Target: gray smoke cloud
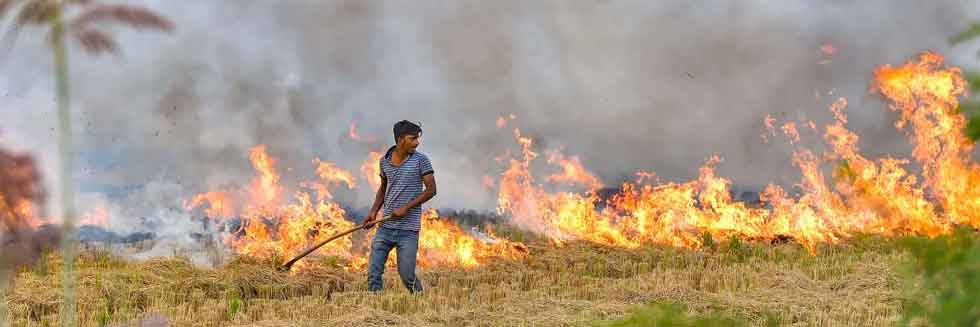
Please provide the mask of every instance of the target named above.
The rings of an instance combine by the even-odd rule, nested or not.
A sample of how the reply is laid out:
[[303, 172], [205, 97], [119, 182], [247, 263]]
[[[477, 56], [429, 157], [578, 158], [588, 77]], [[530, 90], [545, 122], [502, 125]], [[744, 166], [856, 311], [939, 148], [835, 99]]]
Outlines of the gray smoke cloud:
[[[105, 202], [113, 229], [140, 230], [136, 219], [164, 220], [168, 235], [181, 235], [195, 228], [180, 204], [195, 193], [246, 185], [254, 174], [248, 161], [248, 148], [262, 143], [278, 159], [284, 186], [313, 178], [313, 157], [331, 161], [357, 174], [369, 151], [384, 151], [391, 143], [391, 124], [402, 119], [421, 121], [425, 131], [421, 150], [434, 160], [440, 192], [432, 207], [493, 208], [496, 194], [482, 186], [483, 175], [498, 175], [504, 167], [493, 158], [516, 148], [511, 129], [517, 127], [536, 140], [540, 149], [557, 148], [578, 157], [608, 185], [615, 185], [643, 169], [673, 181], [694, 178], [705, 158], [716, 153], [724, 158], [717, 171], [740, 184], [790, 183], [799, 178], [784, 141], [762, 144], [764, 115], [791, 120], [814, 120], [819, 126], [831, 119], [826, 107], [840, 96], [849, 98], [850, 127], [862, 136], [861, 148], [872, 157], [888, 153], [909, 153], [906, 138], [892, 127], [894, 117], [867, 88], [875, 66], [901, 63], [927, 49], [946, 54], [951, 64], [975, 67], [975, 44], [952, 48], [946, 40], [980, 16], [980, 6], [973, 1], [822, 1], [782, 3], [767, 1], [595, 1], [391, 2], [341, 1], [140, 1], [128, 1], [155, 9], [177, 23], [173, 34], [115, 30], [122, 54], [92, 59], [73, 47], [70, 60], [78, 163], [75, 173], [82, 194], [79, 205], [82, 211]], [[50, 57], [40, 30], [25, 30], [0, 65], [0, 145], [36, 153], [53, 192], [57, 173], [55, 114]], [[337, 190], [338, 198], [356, 207], [370, 206], [371, 192], [361, 177], [358, 191]], [[496, 118], [513, 113], [518, 118], [499, 130]], [[349, 124], [357, 124], [361, 141], [348, 139]], [[818, 49], [830, 43], [837, 51], [829, 56]], [[802, 136], [819, 140], [819, 135], [804, 132]]]

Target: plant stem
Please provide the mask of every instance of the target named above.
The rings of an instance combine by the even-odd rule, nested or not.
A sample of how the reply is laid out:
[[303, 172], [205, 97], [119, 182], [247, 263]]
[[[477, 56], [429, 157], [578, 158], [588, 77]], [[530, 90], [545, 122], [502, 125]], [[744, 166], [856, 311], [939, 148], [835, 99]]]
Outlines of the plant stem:
[[72, 148], [71, 114], [69, 110], [69, 92], [67, 55], [64, 38], [65, 28], [62, 19], [62, 4], [59, 3], [51, 22], [52, 27], [51, 34], [54, 64], [56, 71], [56, 80], [59, 126], [60, 172], [63, 231], [61, 243], [63, 267], [62, 275], [63, 293], [63, 299], [60, 314], [62, 326], [71, 327], [75, 326], [75, 315], [74, 278], [73, 274], [75, 250], [74, 238], [75, 228], [72, 164], [74, 154]]

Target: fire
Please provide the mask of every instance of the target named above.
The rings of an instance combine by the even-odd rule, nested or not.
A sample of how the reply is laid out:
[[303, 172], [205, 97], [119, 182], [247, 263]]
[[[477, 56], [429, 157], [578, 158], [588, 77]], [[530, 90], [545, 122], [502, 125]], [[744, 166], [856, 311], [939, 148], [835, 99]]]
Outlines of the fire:
[[635, 244], [620, 231], [614, 228], [613, 222], [600, 215], [594, 207], [598, 196], [593, 192], [583, 195], [563, 192], [552, 194], [545, 191], [541, 186], [537, 185], [530, 171], [530, 163], [539, 155], [531, 149], [533, 142], [530, 138], [522, 136], [519, 130], [515, 128], [514, 133], [522, 148], [523, 160], [511, 159], [511, 166], [504, 172], [499, 185], [498, 212], [510, 214], [517, 225], [548, 236], [558, 244], [571, 239], [585, 239], [605, 244]]
[[498, 238], [491, 233], [484, 235], [485, 240], [478, 239], [462, 231], [458, 225], [440, 216], [433, 208], [424, 212], [422, 219], [423, 224], [419, 242], [419, 265], [424, 267], [431, 266], [450, 266], [473, 267], [485, 262], [492, 258], [499, 258], [514, 259], [523, 257], [527, 252], [527, 248], [522, 244]]
[[899, 67], [884, 66], [876, 70], [873, 88], [893, 102], [888, 109], [902, 113], [896, 125], [900, 130], [911, 123], [912, 130], [909, 136], [914, 147], [913, 156], [923, 169], [922, 177], [930, 196], [939, 202], [940, 207], [951, 222], [959, 224], [966, 224], [976, 227], [980, 225], [980, 166], [969, 160], [974, 146], [962, 133], [966, 125], [966, 117], [958, 112], [958, 97], [965, 94], [966, 82], [958, 68], [942, 69], [943, 57], [934, 53], [923, 53], [917, 62], [911, 62]]
[[79, 225], [92, 225], [106, 227], [108, 226], [108, 220], [109, 216], [107, 207], [105, 201], [97, 201], [94, 208], [82, 215], [79, 220]]
[[552, 175], [547, 178], [550, 182], [573, 184], [578, 184], [586, 186], [591, 190], [596, 190], [602, 187], [602, 184], [597, 177], [594, 176], [583, 167], [578, 157], [574, 156], [566, 159], [564, 155], [559, 152], [550, 152], [548, 162], [552, 164], [558, 164], [562, 169], [562, 173]]
[[13, 206], [8, 206], [8, 201], [4, 198], [3, 194], [0, 194], [0, 222], [5, 229], [12, 229], [32, 227], [39, 227], [43, 222], [36, 214], [35, 206], [32, 202], [24, 200], [17, 201]]
[[193, 210], [194, 208], [201, 207], [206, 205], [205, 212], [206, 215], [211, 218], [227, 218], [235, 216], [235, 210], [229, 194], [225, 192], [215, 191], [197, 194], [189, 201], [185, 201], [184, 208], [187, 210]]
[[348, 135], [349, 140], [358, 141], [375, 142], [375, 135], [370, 134], [365, 137], [360, 134], [357, 124], [353, 122], [349, 124]]
[[494, 178], [488, 175], [484, 175], [481, 183], [484, 188], [488, 189], [492, 189], [496, 186], [496, 182]]
[[800, 136], [798, 131], [794, 122], [786, 122], [781, 128], [784, 133], [790, 137], [790, 142], [793, 144], [800, 142]]
[[40, 219], [36, 210], [44, 207], [45, 193], [41, 185], [41, 176], [32, 157], [25, 154], [10, 153], [0, 148], [0, 232], [24, 229], [41, 225], [45, 219]]
[[[822, 54], [828, 57], [833, 56], [838, 50], [833, 44], [828, 42], [822, 45], [819, 50]], [[819, 61], [818, 60], [818, 64], [824, 65], [832, 62], [832, 59], [826, 58]]]
[[828, 42], [828, 43], [823, 44], [820, 48], [820, 52], [826, 55], [834, 55], [837, 51], [838, 50], [833, 44]]
[[[789, 238], [814, 254], [821, 244], [836, 243], [862, 233], [892, 236], [912, 234], [933, 236], [947, 233], [958, 223], [980, 228], [980, 166], [969, 159], [974, 145], [961, 134], [967, 121], [958, 111], [958, 97], [965, 93], [965, 82], [959, 69], [942, 67], [943, 57], [927, 52], [917, 60], [898, 67], [884, 66], [876, 70], [872, 89], [892, 102], [888, 109], [902, 113], [896, 128], [911, 127], [908, 135], [914, 147], [911, 159], [889, 157], [875, 160], [864, 157], [859, 148], [859, 135], [848, 129], [847, 100], [841, 97], [828, 108], [834, 119], [823, 127], [811, 122], [779, 122], [773, 116], [765, 116], [766, 142], [780, 130], [794, 148], [791, 163], [800, 170], [800, 180], [791, 191], [776, 185], [767, 185], [760, 196], [763, 206], [750, 205], [732, 198], [732, 181], [716, 174], [715, 167], [724, 161], [717, 154], [706, 159], [695, 180], [684, 182], [662, 182], [650, 171], [637, 172], [637, 181], [623, 183], [619, 193], [606, 199], [600, 196], [601, 181], [586, 169], [579, 158], [548, 150], [546, 163], [559, 171], [539, 181], [532, 173], [532, 164], [540, 157], [533, 140], [515, 128], [512, 133], [521, 151], [509, 151], [497, 161], [507, 165], [497, 181], [485, 176], [483, 185], [498, 190], [497, 211], [510, 217], [514, 225], [539, 233], [558, 245], [574, 239], [629, 248], [652, 244], [699, 248], [708, 236], [718, 240], [732, 237], [763, 241]], [[245, 224], [244, 233], [230, 240], [239, 254], [263, 257], [293, 255], [318, 240], [353, 226], [343, 209], [327, 196], [316, 197], [298, 191], [290, 205], [249, 205], [242, 215]], [[474, 267], [494, 258], [519, 258], [527, 254], [524, 246], [485, 233], [467, 232], [431, 210], [425, 212], [420, 240], [420, 265]], [[280, 190], [273, 160], [260, 146], [253, 149], [250, 157], [257, 174], [248, 192], [256, 203], [276, 203]], [[324, 192], [338, 185], [355, 186], [352, 175], [330, 163], [315, 161]], [[365, 256], [352, 254], [350, 237], [327, 245], [320, 253], [346, 258], [354, 270], [366, 266]], [[827, 148], [818, 152], [801, 146], [797, 123], [820, 133]], [[381, 154], [373, 151], [361, 167], [361, 173], [374, 188], [379, 184], [377, 163]], [[567, 191], [553, 192], [541, 182], [583, 188], [578, 192]], [[912, 162], [922, 167], [920, 174], [908, 168]], [[214, 210], [216, 200], [208, 200]]]
[[30, 217], [34, 216], [34, 212], [33, 205], [29, 202], [23, 201], [17, 204], [13, 210], [15, 214], [24, 217]]
[[[246, 205], [241, 215], [244, 234], [239, 236], [232, 235], [226, 240], [236, 252], [242, 255], [264, 258], [281, 257], [297, 254], [312, 245], [317, 241], [354, 226], [353, 222], [345, 218], [346, 212], [337, 204], [329, 201], [332, 197], [328, 187], [338, 184], [344, 184], [350, 188], [354, 187], [354, 179], [350, 173], [338, 168], [331, 162], [321, 161], [318, 157], [313, 161], [319, 181], [308, 181], [301, 184], [318, 192], [315, 197], [308, 192], [296, 191], [293, 196], [293, 203], [281, 204], [277, 201], [280, 190], [278, 183], [279, 175], [274, 169], [275, 159], [265, 154], [264, 147], [260, 146], [252, 149], [250, 158], [257, 174], [247, 193], [264, 195], [256, 199], [260, 202]], [[335, 241], [320, 249], [317, 253], [350, 259], [351, 238], [346, 238]]]
[[652, 172], [639, 171], [634, 174], [637, 176], [636, 183], [641, 185], [644, 181], [648, 180], [653, 181], [656, 179], [656, 174]]
[[351, 140], [360, 140], [360, 137], [358, 132], [356, 123], [351, 122], [353, 123], [350, 123], [349, 128], [348, 135]]
[[322, 161], [318, 158], [314, 158], [314, 162], [317, 166], [316, 170], [318, 175], [324, 183], [316, 182], [307, 182], [302, 184], [317, 191], [318, 200], [329, 199], [333, 198], [332, 194], [329, 190], [329, 184], [345, 184], [349, 190], [355, 188], [356, 182], [352, 173], [337, 167], [331, 162], [326, 162]]
[[[915, 147], [913, 157], [923, 168], [922, 179], [905, 169], [910, 160], [890, 158], [871, 160], [859, 154], [857, 134], [847, 129], [846, 99], [840, 98], [829, 108], [835, 120], [823, 128], [824, 138], [830, 149], [820, 156], [809, 149], [797, 147], [793, 155], [793, 163], [802, 173], [796, 196], [775, 185], [768, 185], [760, 197], [769, 208], [753, 208], [731, 198], [730, 181], [715, 174], [714, 168], [722, 159], [713, 155], [701, 169], [697, 180], [684, 183], [624, 184], [619, 194], [608, 200], [598, 199], [594, 193], [548, 193], [535, 182], [529, 167], [537, 155], [531, 148], [533, 142], [515, 130], [515, 136], [522, 149], [523, 158], [512, 159], [500, 182], [497, 210], [511, 216], [514, 223], [548, 236], [558, 243], [572, 238], [631, 248], [643, 244], [664, 244], [699, 248], [705, 233], [719, 239], [733, 236], [747, 239], [770, 240], [781, 237], [793, 239], [812, 252], [820, 244], [837, 242], [858, 233], [893, 235], [915, 234], [933, 236], [949, 232], [954, 223], [980, 227], [980, 166], [968, 160], [973, 146], [962, 134], [966, 119], [957, 112], [957, 97], [963, 94], [965, 84], [959, 70], [941, 68], [942, 57], [926, 52], [919, 60], [897, 68], [886, 66], [876, 70], [874, 88], [893, 102], [889, 109], [902, 112], [902, 118], [895, 127], [913, 126], [910, 136]], [[549, 177], [548, 182], [592, 181], [591, 176], [577, 161], [561, 159], [548, 162], [559, 165], [564, 173]], [[800, 139], [795, 122], [784, 122], [779, 129], [797, 146]], [[822, 165], [828, 162], [836, 165], [831, 184], [823, 173]], [[776, 119], [768, 115], [764, 121], [770, 136], [775, 136]], [[816, 131], [817, 125], [811, 121], [805, 124]], [[604, 204], [604, 210], [596, 210], [597, 204]]]
[[362, 175], [368, 182], [373, 190], [377, 190], [380, 186], [381, 182], [380, 171], [380, 166], [381, 152], [370, 151], [368, 158], [361, 164], [360, 170]]
[[514, 120], [518, 117], [515, 114], [511, 113], [506, 116], [502, 115], [497, 118], [496, 123], [497, 128], [502, 129], [506, 127], [508, 122], [508, 120]]
[[[292, 204], [272, 210], [253, 210], [243, 213], [244, 235], [229, 240], [235, 251], [241, 255], [263, 258], [282, 257], [294, 255], [313, 245], [316, 240], [325, 238], [341, 231], [353, 227], [353, 223], [344, 218], [345, 212], [338, 204], [325, 202], [313, 202], [307, 193], [297, 192], [294, 198], [297, 203]], [[330, 243], [318, 250], [318, 254], [350, 258], [351, 238], [343, 238]], [[306, 262], [300, 262], [298, 267], [305, 266]]]
[[[328, 161], [314, 159], [316, 174], [319, 180], [302, 182], [301, 186], [316, 192], [296, 191], [289, 203], [279, 203], [277, 199], [280, 191], [279, 176], [274, 167], [276, 160], [265, 153], [264, 147], [259, 146], [252, 149], [250, 157], [256, 176], [248, 188], [231, 194], [250, 194], [254, 203], [245, 203], [241, 209], [233, 206], [228, 192], [208, 192], [197, 195], [184, 206], [189, 210], [208, 203], [207, 213], [228, 216], [240, 211], [242, 228], [226, 236], [225, 241], [237, 254], [264, 259], [289, 257], [298, 254], [318, 242], [355, 226], [353, 220], [347, 217], [347, 213], [338, 203], [332, 202], [331, 188], [343, 185], [350, 189], [357, 186], [353, 174]], [[440, 218], [436, 211], [427, 211], [420, 238], [420, 263], [424, 266], [448, 266], [471, 267], [481, 264], [492, 258], [518, 258], [527, 252], [522, 244], [499, 239], [491, 234], [480, 239], [463, 231], [449, 220]], [[367, 263], [366, 256], [353, 252], [353, 239], [348, 236], [329, 243], [317, 250], [317, 255], [334, 256], [346, 261], [348, 269], [363, 269]], [[377, 161], [381, 155], [377, 152], [371, 152], [367, 163], [362, 166], [362, 173], [377, 176]], [[301, 260], [295, 266], [299, 271], [309, 266], [311, 260]]]
[[769, 137], [775, 137], [775, 125], [776, 119], [769, 114], [768, 113], [764, 119], [764, 123], [767, 133], [760, 134], [764, 144], [769, 142]]
[[253, 167], [259, 174], [252, 182], [253, 201], [261, 205], [270, 204], [276, 204], [281, 196], [281, 191], [278, 184], [280, 178], [274, 167], [276, 161], [266, 153], [264, 145], [259, 145], [251, 148], [249, 157]]

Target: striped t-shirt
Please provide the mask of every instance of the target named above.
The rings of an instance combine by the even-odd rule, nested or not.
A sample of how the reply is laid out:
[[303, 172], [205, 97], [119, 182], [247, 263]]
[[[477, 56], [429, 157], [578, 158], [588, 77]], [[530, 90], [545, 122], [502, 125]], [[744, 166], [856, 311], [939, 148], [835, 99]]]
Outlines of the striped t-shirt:
[[[380, 173], [382, 177], [387, 179], [386, 193], [384, 199], [384, 215], [389, 215], [396, 209], [402, 207], [416, 198], [423, 192], [423, 176], [434, 172], [430, 161], [424, 154], [417, 151], [413, 153], [398, 166], [392, 163], [391, 156], [395, 149], [393, 145], [380, 161]], [[405, 230], [419, 231], [421, 227], [421, 219], [422, 209], [420, 205], [409, 209], [406, 216], [383, 222], [382, 226], [386, 228]]]

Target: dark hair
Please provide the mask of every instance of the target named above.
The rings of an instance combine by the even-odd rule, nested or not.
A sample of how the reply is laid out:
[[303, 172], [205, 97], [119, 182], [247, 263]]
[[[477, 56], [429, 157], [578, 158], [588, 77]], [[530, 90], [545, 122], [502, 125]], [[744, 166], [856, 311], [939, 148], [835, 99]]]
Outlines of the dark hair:
[[397, 143], [399, 138], [405, 135], [418, 135], [422, 132], [421, 125], [410, 122], [406, 120], [402, 120], [394, 124], [393, 129], [394, 138]]

